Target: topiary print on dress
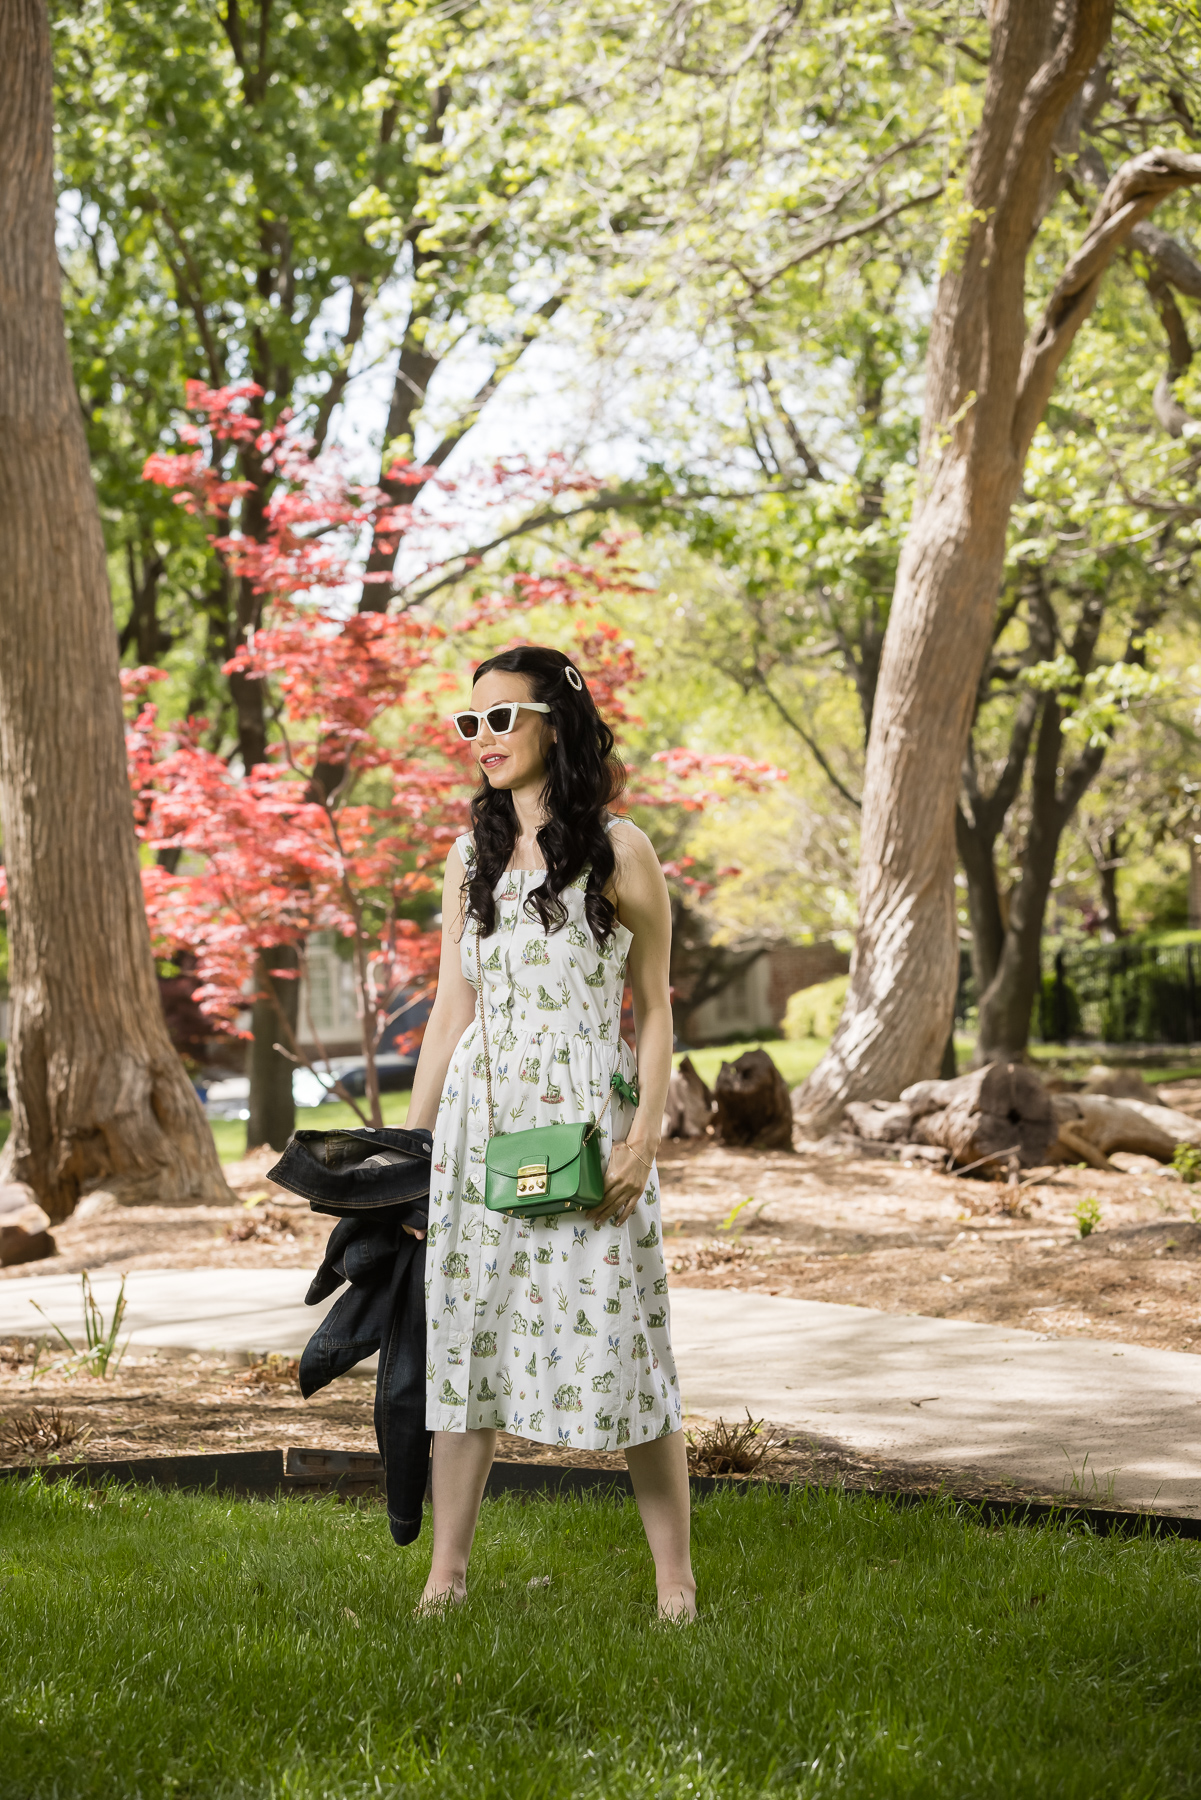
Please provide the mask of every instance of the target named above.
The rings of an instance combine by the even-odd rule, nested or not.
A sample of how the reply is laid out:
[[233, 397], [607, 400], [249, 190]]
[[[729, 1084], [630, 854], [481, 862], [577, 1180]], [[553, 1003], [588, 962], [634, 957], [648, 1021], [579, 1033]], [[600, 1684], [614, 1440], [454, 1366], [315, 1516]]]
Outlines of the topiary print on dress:
[[[543, 1443], [609, 1451], [681, 1427], [681, 1401], [670, 1341], [657, 1174], [653, 1169], [631, 1219], [622, 1228], [554, 1217], [524, 1224], [484, 1209], [482, 1159], [488, 1124], [478, 1014], [451, 1056], [435, 1129], [431, 1207], [439, 1255], [427, 1255], [427, 1423], [435, 1430], [500, 1428]], [[618, 1030], [630, 933], [620, 925], [606, 946], [595, 943], [583, 912], [586, 875], [562, 895], [568, 915], [564, 929], [544, 935], [523, 903], [542, 871], [512, 871], [499, 885], [496, 933], [482, 945], [483, 1004], [488, 1019], [496, 1129], [505, 1131], [596, 1118], [614, 1069], [633, 1080], [635, 1063]], [[617, 1097], [601, 1125], [602, 1158], [629, 1129], [632, 1109]], [[474, 932], [467, 932], [459, 948], [464, 976], [475, 986]], [[457, 846], [467, 868], [475, 857], [469, 838]], [[641, 1297], [653, 1289], [657, 1301], [649, 1318]]]

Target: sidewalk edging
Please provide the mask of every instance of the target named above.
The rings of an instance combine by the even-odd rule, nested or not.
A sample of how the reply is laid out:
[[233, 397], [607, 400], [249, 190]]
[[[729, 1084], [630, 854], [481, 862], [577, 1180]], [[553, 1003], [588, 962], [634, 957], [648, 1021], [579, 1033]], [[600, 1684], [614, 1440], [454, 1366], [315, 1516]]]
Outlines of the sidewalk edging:
[[[131, 1483], [248, 1497], [335, 1495], [350, 1499], [383, 1492], [383, 1462], [376, 1454], [278, 1448], [269, 1450], [221, 1452], [103, 1462], [77, 1461], [0, 1467], [0, 1479], [81, 1480], [89, 1484]], [[960, 1497], [950, 1488], [927, 1493], [807, 1482], [750, 1481], [736, 1477], [691, 1475], [689, 1484], [694, 1498], [754, 1490], [835, 1492], [878, 1499], [903, 1510], [941, 1499], [992, 1524], [1043, 1525], [1084, 1525], [1092, 1531], [1201, 1541], [1201, 1519], [1178, 1515], [1091, 1507], [1079, 1503]], [[628, 1471], [563, 1467], [534, 1463], [499, 1461], [493, 1464], [485, 1492], [490, 1499], [507, 1495], [630, 1498], [633, 1492]]]

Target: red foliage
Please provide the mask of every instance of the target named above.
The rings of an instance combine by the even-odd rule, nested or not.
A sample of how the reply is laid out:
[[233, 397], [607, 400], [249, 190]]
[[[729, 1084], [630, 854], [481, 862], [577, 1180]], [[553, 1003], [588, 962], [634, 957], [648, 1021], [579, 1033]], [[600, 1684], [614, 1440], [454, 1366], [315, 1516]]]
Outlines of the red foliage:
[[[618, 538], [603, 539], [594, 565], [565, 561], [548, 574], [516, 574], [445, 629], [418, 612], [346, 614], [345, 592], [367, 533], [382, 524], [404, 535], [406, 549], [454, 531], [457, 517], [446, 496], [541, 499], [585, 480], [558, 464], [544, 470], [498, 468], [474, 484], [451, 484], [429, 470], [397, 465], [393, 478], [440, 488], [438, 517], [419, 522], [380, 490], [348, 484], [333, 461], [314, 459], [284, 421], [268, 429], [252, 416], [253, 383], [214, 392], [192, 383], [188, 404], [201, 414], [209, 442], [179, 454], [149, 457], [144, 473], [214, 520], [213, 544], [233, 576], [248, 578], [267, 601], [266, 622], [225, 666], [264, 683], [276, 730], [265, 764], [240, 772], [202, 743], [206, 721], [191, 719], [166, 729], [149, 694], [163, 672], [143, 667], [123, 676], [130, 712], [127, 741], [138, 831], [161, 860], [143, 871], [147, 908], [158, 955], [190, 954], [199, 980], [193, 997], [213, 1020], [232, 1033], [254, 990], [255, 956], [266, 947], [289, 943], [301, 950], [315, 932], [332, 931], [353, 944], [365, 1054], [371, 1056], [396, 990], [433, 979], [439, 934], [418, 927], [450, 846], [466, 823], [473, 764], [442, 710], [462, 681], [446, 654], [451, 638], [462, 644], [453, 660], [471, 662], [495, 647], [495, 625], [537, 606], [577, 611], [577, 658], [600, 704], [615, 719], [626, 717], [623, 693], [639, 676], [630, 644], [591, 610], [599, 598], [631, 585]], [[262, 543], [232, 531], [228, 511], [248, 484], [227, 478], [218, 451], [251, 448], [272, 485]], [[492, 641], [476, 650], [473, 640], [486, 627]]]
[[[521, 500], [525, 505], [596, 484], [556, 459], [541, 469], [507, 464], [455, 484], [428, 469], [397, 463], [390, 477], [434, 492], [434, 508], [398, 507], [381, 489], [348, 483], [334, 459], [316, 458], [285, 416], [268, 428], [250, 410], [262, 393], [250, 382], [215, 391], [190, 382], [187, 403], [203, 422], [180, 433], [189, 450], [147, 458], [145, 477], [175, 491], [178, 503], [213, 520], [212, 543], [232, 575], [248, 579], [265, 601], [265, 621], [225, 666], [263, 682], [276, 732], [265, 764], [238, 771], [202, 743], [203, 719], [165, 727], [150, 693], [163, 671], [141, 667], [125, 674], [129, 766], [139, 836], [165, 858], [143, 871], [147, 908], [157, 955], [188, 955], [198, 980], [192, 996], [208, 1017], [233, 1034], [253, 994], [256, 953], [284, 943], [303, 948], [314, 932], [331, 931], [350, 941], [355, 960], [364, 1052], [370, 1060], [397, 990], [434, 979], [439, 933], [419, 928], [450, 845], [466, 824], [473, 763], [441, 710], [464, 683], [451, 664], [471, 663], [496, 649], [496, 627], [534, 607], [560, 607], [574, 614], [575, 656], [600, 707], [616, 724], [628, 719], [627, 696], [640, 677], [632, 645], [595, 610], [600, 600], [636, 585], [618, 534], [602, 536], [591, 563], [564, 561], [550, 572], [513, 574], [444, 628], [418, 612], [351, 614], [346, 594], [371, 531], [394, 531], [410, 566], [430, 572], [469, 509]], [[715, 796], [697, 787], [698, 777], [714, 774], [750, 788], [781, 776], [765, 763], [675, 749], [657, 756], [633, 801], [699, 807]], [[270, 485], [262, 542], [234, 530], [230, 512], [254, 484], [229, 474], [234, 451]]]

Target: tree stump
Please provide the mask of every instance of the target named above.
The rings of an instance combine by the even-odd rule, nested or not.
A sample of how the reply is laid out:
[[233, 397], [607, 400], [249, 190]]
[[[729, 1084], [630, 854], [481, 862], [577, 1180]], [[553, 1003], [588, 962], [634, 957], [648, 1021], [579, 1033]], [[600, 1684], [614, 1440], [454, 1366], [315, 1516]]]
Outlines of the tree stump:
[[721, 1142], [730, 1145], [753, 1145], [767, 1149], [792, 1149], [792, 1116], [789, 1090], [773, 1059], [763, 1049], [745, 1052], [735, 1063], [722, 1063], [716, 1082], [716, 1135]]
[[692, 1139], [703, 1136], [711, 1123], [713, 1110], [713, 1094], [696, 1070], [689, 1057], [685, 1056], [670, 1078], [663, 1117], [662, 1134], [664, 1138]]
[[997, 1168], [1004, 1166], [1010, 1152], [1016, 1150], [1021, 1166], [1029, 1168], [1044, 1164], [1057, 1130], [1050, 1097], [1035, 1072], [1020, 1064], [995, 1063], [950, 1081], [924, 1081], [905, 1089], [901, 1097], [914, 1115], [913, 1139], [945, 1148], [960, 1166], [993, 1158]]
[[48, 1229], [49, 1219], [38, 1204], [32, 1189], [24, 1183], [0, 1184], [0, 1267], [7, 1267], [45, 1259], [56, 1254], [55, 1241]]

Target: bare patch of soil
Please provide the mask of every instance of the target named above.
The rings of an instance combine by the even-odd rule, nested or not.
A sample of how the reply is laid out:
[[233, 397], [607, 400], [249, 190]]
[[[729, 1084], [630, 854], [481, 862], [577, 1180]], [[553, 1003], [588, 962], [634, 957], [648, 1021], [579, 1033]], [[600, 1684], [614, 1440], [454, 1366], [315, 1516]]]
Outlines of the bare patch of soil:
[[[107, 1462], [142, 1457], [290, 1447], [374, 1451], [373, 1380], [346, 1377], [307, 1402], [299, 1395], [295, 1363], [278, 1358], [245, 1370], [203, 1358], [144, 1353], [105, 1380], [85, 1375], [41, 1374], [31, 1382], [33, 1341], [11, 1339], [0, 1345], [0, 1464], [70, 1461]], [[970, 1469], [880, 1462], [793, 1426], [764, 1424], [760, 1427], [773, 1446], [746, 1480], [844, 1486], [855, 1491], [889, 1491], [928, 1495], [946, 1492], [965, 1499], [1057, 1497]], [[503, 1433], [498, 1436], [497, 1457], [510, 1462], [620, 1471], [627, 1467], [624, 1453], [556, 1449]], [[24, 1425], [34, 1410], [55, 1418], [64, 1447], [55, 1450], [25, 1440]], [[688, 1428], [703, 1430], [704, 1421], [690, 1418]]]
[[291, 1196], [276, 1196], [247, 1207], [113, 1207], [83, 1219], [72, 1218], [53, 1228], [58, 1254], [42, 1262], [0, 1270], [0, 1280], [67, 1274], [82, 1271], [212, 1267], [277, 1267], [316, 1268], [334, 1220], [312, 1214], [306, 1203]]
[[[1184, 1351], [1201, 1351], [1201, 1195], [1147, 1157], [1118, 1157], [1123, 1174], [1060, 1167], [1018, 1189], [841, 1151], [765, 1153], [672, 1143], [660, 1154], [665, 1244], [673, 1286], [729, 1288], [1016, 1327], [1054, 1336], [1087, 1336]], [[1089, 1195], [1098, 1201], [1102, 1224], [1083, 1240], [1073, 1210]], [[1184, 1101], [1183, 1083], [1172, 1086], [1173, 1104]]]
[[[1071, 1168], [1050, 1171], [1019, 1190], [838, 1150], [809, 1146], [796, 1153], [729, 1150], [706, 1143], [665, 1145], [660, 1156], [665, 1244], [673, 1286], [740, 1289], [1017, 1327], [1052, 1336], [1082, 1336], [1201, 1353], [1201, 1194], [1148, 1159], [1125, 1156], [1121, 1175]], [[293, 1367], [230, 1368], [215, 1361], [139, 1352], [110, 1380], [53, 1373], [31, 1384], [24, 1346], [0, 1346], [0, 1415], [53, 1405], [88, 1431], [88, 1459], [293, 1445], [357, 1450], [373, 1447], [372, 1381], [346, 1378], [307, 1403], [300, 1396]], [[214, 1266], [315, 1268], [332, 1224], [248, 1171], [245, 1184], [256, 1204], [221, 1208], [111, 1208], [57, 1227], [58, 1256], [1, 1273], [0, 1280], [90, 1270]], [[873, 1463], [785, 1426], [776, 1429], [792, 1440], [764, 1462], [764, 1477], [929, 1491], [941, 1483], [980, 1496], [1017, 1492], [981, 1475]], [[497, 1453], [508, 1459], [621, 1468], [624, 1457], [552, 1450], [504, 1437]], [[1090, 1194], [1100, 1205], [1101, 1225], [1083, 1240], [1072, 1212]], [[1201, 1081], [1172, 1084], [1171, 1103], [1201, 1115]]]

